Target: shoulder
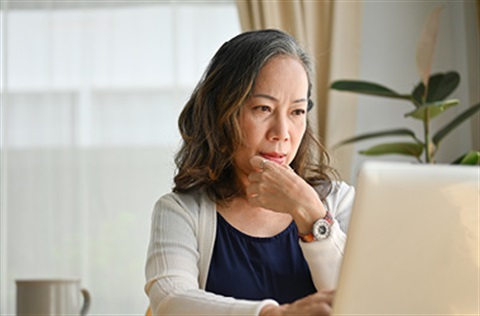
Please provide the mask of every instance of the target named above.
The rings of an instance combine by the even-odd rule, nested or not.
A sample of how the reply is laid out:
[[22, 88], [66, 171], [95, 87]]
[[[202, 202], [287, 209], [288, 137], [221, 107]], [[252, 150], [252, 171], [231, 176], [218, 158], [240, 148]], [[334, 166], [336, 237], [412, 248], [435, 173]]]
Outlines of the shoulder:
[[340, 181], [334, 181], [332, 184], [332, 190], [328, 196], [327, 195], [327, 199], [335, 200], [339, 199], [343, 200], [344, 199], [353, 199], [355, 194], [355, 188], [351, 185], [347, 184], [346, 182]]
[[155, 213], [161, 212], [166, 213], [174, 213], [178, 215], [190, 217], [193, 219], [198, 219], [199, 214], [203, 209], [210, 208], [209, 206], [213, 205], [213, 203], [207, 196], [203, 191], [194, 191], [187, 193], [181, 193], [171, 192], [164, 195], [159, 198], [155, 204], [154, 209]]
[[355, 188], [347, 183], [341, 181], [337, 181], [332, 183], [332, 189], [328, 196], [326, 197], [326, 201], [330, 208], [335, 212], [340, 211], [344, 211], [345, 207], [349, 211], [351, 209], [355, 195]]
[[[331, 184], [331, 190], [325, 199], [326, 203], [335, 205], [343, 201], [353, 201], [355, 194], [355, 188], [345, 182], [341, 181], [332, 181]], [[328, 187], [326, 183], [324, 183], [314, 187], [318, 194], [321, 196], [322, 192], [325, 192], [325, 189]]]
[[159, 206], [178, 206], [189, 209], [195, 208], [199, 208], [201, 204], [201, 200], [205, 198], [203, 194], [198, 191], [187, 193], [181, 193], [171, 192], [164, 195], [159, 198], [156, 203], [156, 207]]

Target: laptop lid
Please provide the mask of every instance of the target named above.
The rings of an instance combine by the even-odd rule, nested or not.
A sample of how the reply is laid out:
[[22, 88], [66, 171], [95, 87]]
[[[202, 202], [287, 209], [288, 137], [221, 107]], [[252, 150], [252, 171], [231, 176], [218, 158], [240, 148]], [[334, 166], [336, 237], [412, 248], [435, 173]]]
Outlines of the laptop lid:
[[364, 163], [357, 177], [356, 196], [350, 221], [346, 244], [333, 311], [334, 315], [349, 314], [362, 315], [442, 315], [447, 314], [478, 315], [480, 302], [479, 242], [480, 183], [480, 166], [427, 165], [379, 162]]

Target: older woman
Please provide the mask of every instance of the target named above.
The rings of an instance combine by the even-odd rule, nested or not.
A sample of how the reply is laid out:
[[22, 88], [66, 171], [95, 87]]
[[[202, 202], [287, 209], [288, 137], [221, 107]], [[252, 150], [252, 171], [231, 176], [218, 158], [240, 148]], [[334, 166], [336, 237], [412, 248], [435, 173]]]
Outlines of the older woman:
[[342, 182], [336, 181], [327, 154], [310, 129], [307, 114], [313, 105], [311, 99], [311, 61], [293, 37], [277, 29], [242, 33], [224, 44], [215, 55], [180, 116], [179, 123], [183, 143], [176, 157], [177, 170], [173, 192], [161, 197], [155, 206], [152, 221], [151, 239], [146, 266], [147, 283], [145, 287], [154, 314], [191, 315], [318, 315], [329, 314], [346, 237], [345, 233], [354, 193], [353, 188]]

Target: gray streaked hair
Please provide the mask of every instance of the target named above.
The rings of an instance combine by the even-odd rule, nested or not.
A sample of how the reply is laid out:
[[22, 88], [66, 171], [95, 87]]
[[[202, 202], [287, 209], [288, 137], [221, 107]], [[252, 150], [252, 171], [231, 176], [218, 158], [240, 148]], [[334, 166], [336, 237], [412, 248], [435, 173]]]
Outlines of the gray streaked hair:
[[[313, 105], [310, 99], [311, 92], [312, 64], [311, 59], [300, 45], [291, 35], [279, 30], [269, 29], [242, 33], [223, 44], [215, 54], [180, 115], [178, 123], [183, 142], [175, 158], [177, 169], [174, 192], [186, 192], [196, 189], [204, 189], [211, 198], [221, 203], [226, 202], [237, 196], [244, 194], [243, 189], [236, 179], [233, 156], [242, 143], [243, 133], [239, 126], [238, 119], [240, 110], [251, 93], [260, 70], [270, 59], [279, 56], [287, 56], [295, 58], [303, 64], [308, 78], [308, 111]], [[312, 185], [322, 182], [330, 183], [330, 175], [329, 158], [322, 145], [314, 137], [307, 120], [307, 129], [291, 167], [303, 178]]]

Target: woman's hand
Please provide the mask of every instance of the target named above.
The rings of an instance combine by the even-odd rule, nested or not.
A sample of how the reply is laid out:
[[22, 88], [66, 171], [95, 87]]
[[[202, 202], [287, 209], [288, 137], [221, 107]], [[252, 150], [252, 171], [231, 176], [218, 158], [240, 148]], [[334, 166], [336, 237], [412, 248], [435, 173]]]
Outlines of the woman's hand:
[[274, 162], [267, 160], [260, 156], [253, 156], [250, 162], [254, 170], [249, 176], [249, 184], [246, 191], [248, 200], [251, 205], [261, 207], [283, 213], [291, 214], [296, 223], [300, 234], [306, 234], [310, 232], [313, 224], [316, 220], [325, 216], [326, 212], [320, 199], [314, 189], [291, 169], [287, 166], [280, 165]]
[[287, 304], [278, 306], [270, 305], [264, 307], [261, 311], [259, 315], [262, 316], [274, 316], [295, 315], [310, 316], [308, 315], [317, 316], [329, 315], [331, 314], [333, 298], [336, 291], [332, 290], [326, 291], [324, 290], [310, 295], [296, 301], [291, 304]]

